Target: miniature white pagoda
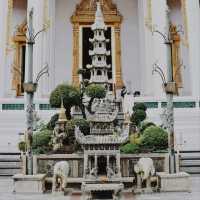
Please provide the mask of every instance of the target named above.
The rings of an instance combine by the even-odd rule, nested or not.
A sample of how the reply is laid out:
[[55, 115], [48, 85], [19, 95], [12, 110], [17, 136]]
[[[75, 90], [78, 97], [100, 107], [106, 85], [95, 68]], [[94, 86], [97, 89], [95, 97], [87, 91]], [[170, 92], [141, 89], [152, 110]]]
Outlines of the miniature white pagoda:
[[[129, 120], [125, 120], [121, 129], [117, 130], [114, 124], [119, 112], [119, 109], [116, 102], [107, 97], [103, 98], [93, 103], [94, 111], [93, 113], [85, 112], [90, 123], [90, 134], [85, 136], [77, 126], [75, 132], [76, 140], [82, 147], [84, 151], [84, 169], [83, 178], [84, 180], [82, 184], [83, 200], [98, 199], [100, 195], [110, 199], [120, 199], [122, 190], [123, 190], [124, 186], [122, 181], [120, 165], [120, 145], [127, 141], [129, 134]], [[93, 43], [94, 49], [88, 53], [92, 58], [92, 64], [87, 66], [91, 73], [90, 83], [104, 85], [108, 92], [109, 90], [110, 83], [108, 79], [108, 70], [111, 66], [107, 65], [106, 60], [110, 52], [106, 50], [106, 42], [108, 42], [104, 35], [106, 28], [104, 21], [100, 3], [98, 1], [94, 24], [91, 26], [94, 33], [94, 38], [89, 40]]]
[[105, 26], [103, 15], [100, 4], [101, 3], [97, 2], [97, 10], [95, 16], [95, 21], [91, 28], [94, 34], [94, 38], [88, 40], [93, 44], [93, 50], [89, 50], [89, 56], [91, 56], [92, 63], [91, 65], [87, 65], [87, 68], [90, 69], [90, 78], [89, 83], [98, 84], [103, 84], [108, 91], [111, 85], [113, 81], [108, 79], [108, 71], [111, 67], [112, 66], [107, 64], [107, 56], [109, 56], [111, 51], [107, 51], [106, 46], [106, 42], [107, 44], [110, 40], [105, 38], [105, 32], [107, 29], [106, 24]]

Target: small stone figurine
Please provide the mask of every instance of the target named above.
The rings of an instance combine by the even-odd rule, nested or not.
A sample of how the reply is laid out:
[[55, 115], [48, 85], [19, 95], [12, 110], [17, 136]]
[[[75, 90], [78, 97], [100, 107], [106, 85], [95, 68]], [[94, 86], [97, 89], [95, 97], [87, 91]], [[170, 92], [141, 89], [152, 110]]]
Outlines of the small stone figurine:
[[53, 132], [53, 139], [52, 137], [53, 149], [54, 151], [58, 151], [58, 150], [62, 149], [63, 145], [63, 141], [66, 136], [65, 129], [66, 124], [67, 120], [65, 112], [65, 109], [63, 104], [63, 100], [61, 100], [61, 106], [59, 114], [59, 118], [57, 122], [56, 121], [56, 125]]

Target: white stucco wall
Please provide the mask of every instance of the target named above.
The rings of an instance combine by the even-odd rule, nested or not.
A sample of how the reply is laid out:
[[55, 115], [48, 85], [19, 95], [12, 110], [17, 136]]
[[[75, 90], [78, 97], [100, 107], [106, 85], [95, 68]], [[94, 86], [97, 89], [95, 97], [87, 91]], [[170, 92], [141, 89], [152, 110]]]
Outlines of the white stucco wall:
[[76, 4], [80, 1], [78, 0], [72, 0], [74, 1], [68, 0], [58, 0], [57, 2], [56, 0], [55, 23], [55, 30], [56, 28], [55, 37], [55, 85], [56, 85], [62, 82], [69, 82], [71, 81], [72, 71], [72, 64], [73, 38], [72, 25], [70, 21], [70, 17], [71, 17], [75, 9]]
[[[116, 3], [119, 10], [123, 17], [123, 20], [121, 32], [122, 58], [122, 66], [123, 76], [126, 84], [131, 83], [133, 90], [140, 90], [141, 86], [140, 82], [141, 80], [140, 76], [139, 55], [139, 51], [138, 36], [139, 38], [138, 29], [138, 14], [137, 10], [138, 6], [137, 4], [137, 0], [124, 0], [123, 2], [119, 0], [115, 0], [114, 3]], [[75, 7], [79, 0], [72, 1], [68, 0], [60, 0], [56, 2], [56, 15], [55, 26], [56, 30], [55, 47], [55, 84], [65, 81], [71, 81], [72, 64], [73, 36], [72, 29], [72, 25], [70, 22], [70, 18], [74, 11]]]
[[131, 87], [133, 91], [137, 90], [141, 91], [141, 68], [139, 60], [139, 36], [138, 15], [138, 1], [136, 0], [114, 0], [113, 2], [117, 4], [117, 7], [123, 17], [123, 20], [121, 30], [121, 43], [122, 65], [122, 69], [124, 82], [127, 87]]

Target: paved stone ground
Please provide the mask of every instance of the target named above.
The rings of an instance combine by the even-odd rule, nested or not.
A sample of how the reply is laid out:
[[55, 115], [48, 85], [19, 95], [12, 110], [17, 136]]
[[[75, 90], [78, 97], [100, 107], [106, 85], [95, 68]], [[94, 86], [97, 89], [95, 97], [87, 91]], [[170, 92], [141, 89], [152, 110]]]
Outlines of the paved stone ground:
[[[13, 194], [12, 191], [13, 187], [13, 183], [11, 178], [2, 178], [4, 177], [0, 178], [0, 200], [79, 200], [80, 198], [79, 196], [67, 197], [69, 196], [56, 195], [48, 194], [35, 195], [28, 194], [30, 195], [24, 194]], [[127, 197], [127, 199], [138, 200], [200, 200], [200, 176], [193, 176], [192, 179], [192, 192], [190, 193], [163, 193], [156, 193], [143, 195], [139, 195]]]

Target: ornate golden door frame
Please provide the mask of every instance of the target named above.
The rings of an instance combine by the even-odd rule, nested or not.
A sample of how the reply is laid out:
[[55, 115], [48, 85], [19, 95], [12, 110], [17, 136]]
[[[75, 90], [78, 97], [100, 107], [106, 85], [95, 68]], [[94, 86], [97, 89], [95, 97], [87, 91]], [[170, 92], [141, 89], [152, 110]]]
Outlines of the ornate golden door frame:
[[[80, 4], [76, 6], [76, 9], [74, 13], [71, 18], [71, 22], [73, 25], [73, 57], [72, 78], [72, 83], [77, 86], [79, 85], [79, 77], [78, 73], [77, 73], [80, 66], [80, 50], [79, 52], [80, 46], [80, 27], [82, 26], [89, 25], [93, 24], [96, 8], [96, 0], [90, 1], [92, 0], [82, 0]], [[120, 34], [122, 19], [122, 17], [118, 11], [116, 5], [111, 2], [113, 1], [109, 0], [100, 0], [102, 7], [105, 22], [107, 26], [111, 26], [114, 30], [114, 59], [115, 59], [113, 63], [115, 66], [113, 66], [115, 76], [113, 78], [116, 88], [117, 89], [118, 89], [122, 88], [123, 84], [122, 78], [121, 59], [121, 45]]]
[[18, 28], [16, 33], [15, 34], [13, 38], [14, 45], [15, 47], [14, 56], [14, 60], [12, 70], [13, 75], [12, 82], [12, 89], [15, 90], [16, 90], [16, 96], [18, 96], [22, 95], [22, 87], [21, 83], [22, 75], [22, 47], [26, 45], [26, 29], [27, 31], [26, 21], [24, 21]]

